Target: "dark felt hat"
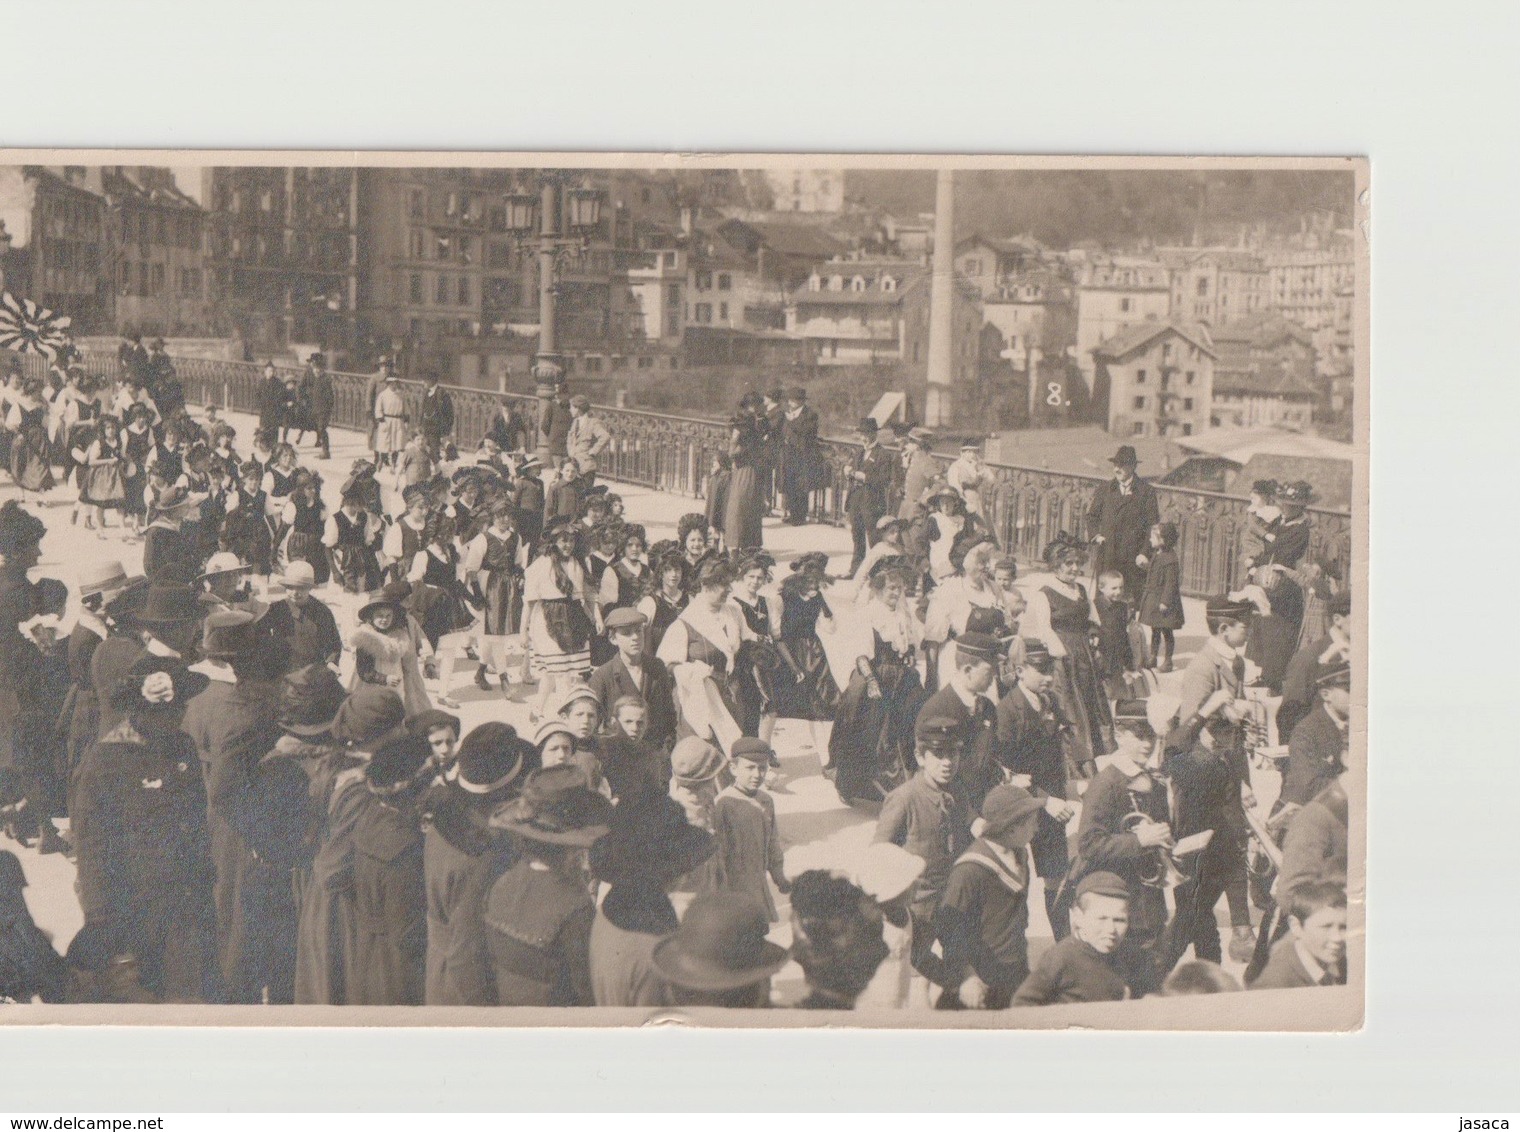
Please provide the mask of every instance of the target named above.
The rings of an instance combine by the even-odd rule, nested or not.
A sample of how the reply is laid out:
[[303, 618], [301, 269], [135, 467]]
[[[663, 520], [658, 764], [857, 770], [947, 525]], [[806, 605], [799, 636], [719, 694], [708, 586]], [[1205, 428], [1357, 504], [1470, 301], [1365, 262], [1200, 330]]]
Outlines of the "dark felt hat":
[[952, 719], [942, 716], [918, 719], [915, 726], [915, 738], [917, 746], [920, 750], [946, 754], [958, 752], [963, 746], [957, 723]]
[[430, 708], [409, 716], [405, 721], [406, 729], [412, 734], [425, 738], [436, 728], [443, 727], [451, 729], [457, 739], [463, 730], [459, 717], [435, 708]]
[[330, 730], [347, 695], [337, 674], [324, 664], [311, 664], [293, 671], [285, 676], [281, 686], [279, 710], [279, 722], [283, 729], [292, 734], [303, 736], [317, 735]]
[[1310, 504], [1315, 497], [1314, 490], [1311, 484], [1306, 481], [1300, 480], [1280, 486], [1277, 495], [1278, 502], [1294, 503], [1304, 505]]
[[859, 419], [856, 427], [856, 431], [862, 433], [872, 435], [878, 432], [880, 427], [877, 421], [872, 417], [867, 416]]
[[1133, 468], [1137, 467], [1138, 463], [1137, 453], [1134, 447], [1130, 445], [1121, 445], [1113, 456], [1109, 458], [1109, 462], [1115, 466]]
[[377, 747], [365, 768], [366, 781], [372, 791], [379, 794], [394, 794], [415, 785], [431, 763], [431, 751], [424, 737], [403, 733]]
[[807, 390], [802, 387], [798, 386], [788, 390], [788, 399], [801, 403], [805, 403], [807, 399]]
[[203, 627], [201, 652], [208, 658], [222, 660], [251, 655], [263, 647], [267, 639], [259, 624], [268, 607], [260, 605], [256, 611], [245, 608], [216, 608], [206, 615]]
[[770, 924], [766, 910], [758, 899], [746, 893], [723, 891], [704, 894], [693, 900], [676, 931], [655, 947], [652, 957], [655, 968], [668, 983], [691, 990], [717, 992], [749, 986], [769, 978], [788, 962], [787, 950], [765, 939]]
[[134, 621], [147, 626], [175, 624], [199, 620], [205, 610], [198, 601], [199, 589], [193, 582], [167, 581], [163, 572], [151, 581], [144, 592], [141, 602], [132, 609], [131, 616]]
[[533, 744], [520, 737], [511, 725], [497, 721], [488, 721], [473, 728], [460, 743], [455, 764], [456, 770], [455, 785], [467, 794], [482, 796], [495, 794], [513, 783], [527, 770], [537, 769], [537, 752]]
[[389, 607], [395, 611], [397, 623], [405, 622], [406, 614], [405, 602], [412, 596], [412, 588], [409, 582], [403, 581], [390, 582], [374, 595], [358, 612], [357, 616], [360, 621], [368, 621], [374, 612], [382, 607]]
[[143, 712], [175, 714], [183, 711], [188, 701], [207, 687], [210, 682], [206, 676], [190, 671], [181, 659], [146, 653], [138, 658], [112, 688], [109, 701], [116, 710], [127, 713]]
[[995, 786], [983, 800], [981, 815], [985, 821], [984, 836], [997, 837], [1005, 833], [1028, 815], [1039, 813], [1045, 805], [1023, 788], [1007, 784]]
[[665, 794], [651, 794], [621, 802], [613, 812], [609, 832], [592, 846], [589, 860], [591, 872], [597, 879], [614, 885], [641, 877], [665, 885], [690, 872], [714, 855], [718, 844], [712, 834], [690, 823], [682, 806]]
[[368, 745], [401, 729], [405, 719], [405, 708], [401, 697], [392, 689], [369, 683], [361, 683], [345, 700], [337, 712], [331, 728], [334, 739], [358, 746]]
[[519, 797], [492, 817], [491, 825], [530, 840], [548, 844], [587, 847], [608, 832], [613, 807], [607, 799], [587, 787], [585, 774], [580, 768], [569, 764], [539, 769], [529, 776]]
[[769, 744], [759, 738], [751, 737], [741, 737], [733, 741], [729, 754], [731, 761], [740, 759], [762, 763], [772, 768], [780, 768], [779, 758]]
[[1076, 891], [1076, 898], [1091, 894], [1120, 899], [1129, 899], [1129, 890], [1124, 880], [1115, 874], [1107, 871], [1090, 872], [1078, 885]]

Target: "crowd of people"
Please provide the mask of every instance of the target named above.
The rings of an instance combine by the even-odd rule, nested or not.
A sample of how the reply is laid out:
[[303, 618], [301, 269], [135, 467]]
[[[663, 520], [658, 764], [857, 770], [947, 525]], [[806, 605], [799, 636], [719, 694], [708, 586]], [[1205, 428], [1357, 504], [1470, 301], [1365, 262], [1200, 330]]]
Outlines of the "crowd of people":
[[[829, 477], [803, 390], [746, 397], [714, 464], [706, 512], [683, 516], [672, 539], [651, 539], [597, 472], [614, 438], [584, 398], [561, 397], [531, 425], [505, 406], [474, 452], [458, 452], [449, 393], [429, 378], [418, 409], [384, 368], [370, 385], [371, 449], [331, 494], [296, 449], [308, 430], [326, 458], [333, 388], [318, 354], [297, 379], [268, 368], [248, 454], [212, 408], [193, 418], [169, 364], [126, 346], [115, 389], [65, 366], [52, 384], [7, 380], [4, 444], [19, 497], [0, 508], [0, 813], [13, 840], [74, 857], [85, 924], [61, 956], [28, 915], [16, 857], [0, 851], [0, 996], [48, 1001], [570, 1006], [773, 1005], [772, 976], [795, 959], [807, 982], [797, 1007], [988, 1009], [1240, 988], [1224, 970], [1215, 905], [1228, 901], [1232, 952], [1256, 988], [1345, 982], [1350, 600], [1335, 573], [1309, 561], [1308, 484], [1256, 484], [1238, 588], [1207, 602], [1207, 638], [1168, 697], [1156, 689], [1184, 622], [1178, 538], [1125, 446], [1089, 514], [1089, 539], [1055, 538], [1032, 574], [998, 544], [990, 511], [995, 484], [972, 443], [941, 473], [928, 430], [905, 429], [890, 446], [867, 417], [846, 480], [853, 560], [840, 578], [818, 550], [780, 562], [763, 547], [762, 520], [777, 501], [788, 523], [808, 522], [810, 497]], [[875, 838], [823, 868], [788, 873], [775, 803], [777, 720], [805, 725], [819, 766], [845, 803], [875, 816]], [[141, 574], [104, 555], [64, 582], [34, 575], [46, 529], [37, 500], [57, 470], [79, 488], [73, 520], [144, 543]], [[526, 730], [495, 717], [466, 730], [456, 712], [461, 678], [488, 695], [531, 697]], [[1284, 774], [1270, 822], [1254, 828], [1253, 763]], [[1036, 875], [1056, 945], [1031, 964], [1027, 934]], [[766, 938], [786, 908], [791, 948]], [[1268, 912], [1253, 929], [1250, 896]]]

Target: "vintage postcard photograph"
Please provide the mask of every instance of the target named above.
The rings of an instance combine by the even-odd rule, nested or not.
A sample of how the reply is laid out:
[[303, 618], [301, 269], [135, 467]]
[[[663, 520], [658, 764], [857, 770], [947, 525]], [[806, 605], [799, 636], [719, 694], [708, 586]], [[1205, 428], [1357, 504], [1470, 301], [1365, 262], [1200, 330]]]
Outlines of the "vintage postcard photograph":
[[866, 1027], [1355, 1031], [1365, 1013], [1368, 163], [1358, 158], [1197, 158], [0, 150], [0, 1024]]

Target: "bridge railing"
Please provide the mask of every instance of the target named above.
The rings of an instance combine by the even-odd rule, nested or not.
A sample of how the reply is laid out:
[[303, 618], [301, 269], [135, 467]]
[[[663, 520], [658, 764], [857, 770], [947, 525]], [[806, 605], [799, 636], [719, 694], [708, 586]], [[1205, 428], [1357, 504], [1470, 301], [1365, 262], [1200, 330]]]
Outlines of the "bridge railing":
[[[614, 438], [598, 461], [606, 478], [691, 497], [702, 496], [714, 453], [726, 450], [728, 434], [723, 422], [600, 405], [595, 408]], [[1037, 562], [1046, 544], [1062, 531], [1080, 538], [1088, 535], [1086, 513], [1094, 491], [1105, 477], [1058, 472], [1009, 464], [989, 464], [996, 484], [984, 497], [984, 507], [999, 543], [1023, 562]], [[1195, 597], [1230, 589], [1240, 579], [1239, 548], [1248, 517], [1244, 500], [1223, 494], [1157, 484], [1162, 519], [1178, 524], [1183, 593]], [[188, 401], [198, 404], [215, 403], [236, 412], [257, 413], [262, 368], [259, 364], [183, 358], [174, 361]], [[536, 427], [539, 401], [534, 396], [448, 386], [456, 412], [455, 434], [461, 446], [475, 447], [504, 403], [516, 407], [529, 427]], [[1335, 565], [1343, 578], [1349, 577], [1352, 524], [1350, 512], [1310, 507], [1312, 526], [1311, 554]], [[367, 433], [372, 428], [372, 375], [335, 373], [332, 425]], [[849, 464], [859, 446], [846, 441], [826, 438], [821, 442], [831, 471], [828, 484], [814, 496], [814, 518], [841, 524]], [[115, 377], [116, 356], [94, 354], [86, 360], [92, 373]], [[420, 408], [422, 385], [401, 380], [410, 416]], [[40, 358], [28, 358], [27, 369], [42, 372], [45, 368]]]

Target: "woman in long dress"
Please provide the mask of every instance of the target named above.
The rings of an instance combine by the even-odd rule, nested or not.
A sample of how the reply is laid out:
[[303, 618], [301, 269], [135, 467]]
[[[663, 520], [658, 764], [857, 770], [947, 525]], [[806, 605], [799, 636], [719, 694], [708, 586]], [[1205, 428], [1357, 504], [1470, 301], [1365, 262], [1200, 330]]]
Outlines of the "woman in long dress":
[[49, 406], [42, 396], [43, 382], [33, 377], [24, 383], [20, 395], [12, 403], [6, 418], [6, 425], [13, 435], [9, 469], [25, 503], [29, 493], [40, 494], [50, 489], [54, 483], [51, 466], [51, 450], [48, 428]]
[[[94, 509], [95, 520], [100, 530], [100, 537], [104, 537], [107, 510], [121, 510], [127, 499], [127, 486], [136, 470], [125, 458], [119, 440], [119, 424], [114, 416], [105, 416], [100, 419], [96, 435], [84, 453], [74, 453], [81, 466], [80, 479], [80, 503]], [[87, 518], [87, 526], [92, 525]]]
[[833, 614], [821, 590], [827, 578], [827, 557], [820, 552], [810, 552], [791, 562], [792, 573], [782, 582], [778, 644], [783, 663], [776, 672], [775, 711], [778, 717], [809, 722], [814, 748], [821, 756], [827, 749], [840, 691], [831, 672], [819, 632], [820, 619], [832, 627]]
[[471, 541], [466, 549], [464, 568], [466, 580], [475, 582], [484, 599], [484, 613], [479, 629], [479, 662], [475, 683], [484, 689], [490, 686], [485, 682], [488, 668], [505, 680], [505, 638], [521, 631], [523, 585], [528, 551], [516, 529], [516, 510], [508, 500], [498, 500], [492, 507], [489, 525]]
[[871, 630], [872, 652], [857, 658], [855, 669], [839, 702], [829, 748], [836, 789], [843, 801], [878, 801], [913, 773], [917, 766], [914, 754], [914, 722], [926, 696], [915, 662], [922, 630], [909, 605], [909, 572], [901, 560], [881, 560], [869, 576], [866, 600], [860, 609]]
[[1086, 550], [1072, 542], [1058, 541], [1047, 548], [1046, 559], [1052, 573], [1031, 580], [1031, 589], [1025, 591], [1029, 605], [1022, 619], [1024, 636], [1042, 640], [1056, 660], [1054, 693], [1064, 716], [1073, 724], [1065, 739], [1069, 773], [1086, 778], [1095, 773], [1094, 759], [1113, 750], [1112, 719], [1089, 634], [1097, 620], [1088, 593], [1077, 580], [1086, 564]]
[[1004, 614], [1004, 624], [1011, 627], [1014, 622], [1006, 596], [995, 582], [992, 565], [998, 554], [995, 544], [990, 541], [974, 542], [962, 552], [958, 549], [951, 559], [957, 570], [955, 574], [942, 580], [930, 596], [925, 618], [923, 638], [934, 661], [930, 684], [935, 688], [943, 687], [948, 681], [953, 667], [953, 651], [944, 647], [966, 631], [968, 619], [974, 609], [995, 609]]
[[703, 564], [698, 580], [698, 594], [666, 631], [656, 654], [674, 676], [679, 720], [677, 738], [693, 735], [713, 742], [727, 754], [741, 733], [737, 720], [738, 708], [733, 692], [734, 664], [747, 633], [742, 616], [729, 600], [733, 577], [731, 568], [719, 559]]
[[763, 550], [751, 550], [739, 555], [734, 565], [735, 584], [731, 599], [743, 618], [748, 635], [739, 652], [735, 668], [736, 696], [740, 714], [737, 721], [744, 735], [758, 737], [769, 742], [776, 722], [774, 681], [781, 661], [774, 642], [778, 620], [769, 597], [760, 591], [770, 582], [774, 559]]
[[539, 716], [544, 715], [549, 698], [570, 683], [584, 679], [590, 664], [590, 639], [599, 629], [599, 616], [587, 586], [584, 567], [578, 557], [579, 539], [572, 521], [563, 519], [551, 523], [544, 532], [544, 552], [526, 568], [523, 599], [527, 615], [527, 631], [531, 671], [539, 680]]
[[764, 509], [764, 498], [758, 467], [763, 457], [765, 443], [755, 413], [755, 405], [760, 399], [751, 393], [741, 401], [740, 411], [731, 424], [729, 448], [733, 469], [728, 488], [723, 527], [725, 548], [731, 553], [762, 545], [762, 520]]

